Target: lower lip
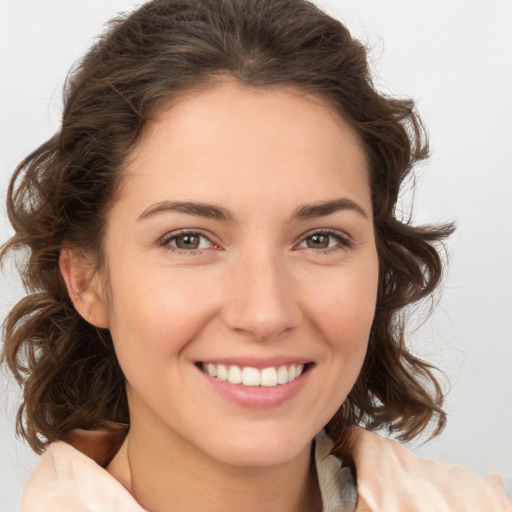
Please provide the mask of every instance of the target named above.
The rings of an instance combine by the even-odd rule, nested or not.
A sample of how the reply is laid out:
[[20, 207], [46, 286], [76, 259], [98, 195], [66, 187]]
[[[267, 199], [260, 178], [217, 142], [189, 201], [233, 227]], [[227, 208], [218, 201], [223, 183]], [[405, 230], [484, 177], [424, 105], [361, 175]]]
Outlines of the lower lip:
[[205, 373], [198, 368], [198, 371], [215, 392], [237, 404], [248, 408], [261, 409], [265, 409], [277, 407], [285, 403], [299, 393], [306, 383], [312, 368], [308, 367], [298, 378], [289, 383], [271, 387], [257, 386], [245, 386], [241, 384], [232, 384], [226, 381], [222, 381]]

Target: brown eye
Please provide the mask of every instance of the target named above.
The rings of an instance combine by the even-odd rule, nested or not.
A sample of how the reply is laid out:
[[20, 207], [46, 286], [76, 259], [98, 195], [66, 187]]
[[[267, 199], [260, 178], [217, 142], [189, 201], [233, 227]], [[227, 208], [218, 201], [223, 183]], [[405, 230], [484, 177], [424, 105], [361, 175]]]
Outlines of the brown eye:
[[306, 240], [306, 244], [308, 248], [317, 249], [324, 249], [329, 247], [331, 236], [327, 234], [315, 234], [310, 236]]
[[174, 234], [170, 234], [161, 240], [160, 244], [174, 250], [186, 252], [192, 252], [198, 250], [213, 248], [214, 245], [207, 236], [196, 232], [179, 232]]
[[340, 231], [332, 231], [328, 230], [324, 231], [317, 231], [306, 235], [297, 247], [302, 248], [317, 250], [319, 254], [325, 254], [331, 251], [339, 249], [347, 249], [351, 247], [351, 241], [347, 234]]
[[187, 249], [192, 250], [198, 249], [201, 241], [201, 237], [197, 235], [191, 234], [185, 234], [179, 236], [175, 238], [175, 244], [178, 249], [182, 249], [187, 250]]

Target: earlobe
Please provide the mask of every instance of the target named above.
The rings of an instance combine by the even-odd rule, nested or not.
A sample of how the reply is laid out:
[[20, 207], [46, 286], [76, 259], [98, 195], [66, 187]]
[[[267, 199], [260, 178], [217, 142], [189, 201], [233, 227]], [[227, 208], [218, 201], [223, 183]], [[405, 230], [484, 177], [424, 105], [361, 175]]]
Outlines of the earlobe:
[[105, 328], [109, 327], [107, 303], [98, 273], [94, 269], [94, 263], [91, 256], [80, 254], [71, 250], [66, 249], [61, 251], [59, 259], [59, 267], [67, 288], [70, 298], [79, 314], [88, 322], [96, 327]]

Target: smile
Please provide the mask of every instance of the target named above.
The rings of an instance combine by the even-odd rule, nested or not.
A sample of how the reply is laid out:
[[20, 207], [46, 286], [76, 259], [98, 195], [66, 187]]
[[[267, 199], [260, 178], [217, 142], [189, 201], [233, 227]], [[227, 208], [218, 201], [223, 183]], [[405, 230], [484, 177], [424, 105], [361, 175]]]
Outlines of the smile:
[[232, 384], [239, 384], [250, 387], [274, 387], [292, 382], [302, 374], [306, 366], [302, 364], [283, 365], [278, 367], [270, 367], [259, 369], [247, 366], [241, 367], [236, 365], [210, 364], [201, 363], [199, 367], [204, 373], [221, 381], [228, 382]]

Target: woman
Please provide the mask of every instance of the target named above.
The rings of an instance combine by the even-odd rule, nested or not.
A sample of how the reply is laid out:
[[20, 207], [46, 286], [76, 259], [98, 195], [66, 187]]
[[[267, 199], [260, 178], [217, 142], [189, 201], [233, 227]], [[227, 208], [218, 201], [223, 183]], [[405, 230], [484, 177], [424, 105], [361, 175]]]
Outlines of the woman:
[[412, 103], [382, 97], [372, 88], [363, 47], [338, 23], [305, 1], [177, 1], [151, 1], [125, 20], [118, 21], [87, 55], [70, 79], [61, 131], [20, 165], [9, 190], [8, 209], [15, 233], [2, 252], [24, 247], [31, 252], [23, 275], [31, 293], [14, 308], [7, 321], [4, 359], [25, 388], [19, 427], [35, 451], [46, 450], [25, 491], [21, 510], [253, 510], [480, 510], [510, 509], [497, 478], [481, 479], [465, 468], [447, 468], [417, 459], [404, 448], [369, 431], [385, 427], [407, 440], [419, 435], [432, 419], [440, 432], [444, 422], [441, 392], [430, 367], [405, 349], [400, 313], [404, 307], [430, 295], [440, 280], [441, 264], [435, 245], [451, 232], [451, 227], [417, 228], [396, 220], [394, 210], [400, 185], [415, 162], [427, 156], [426, 144]]

